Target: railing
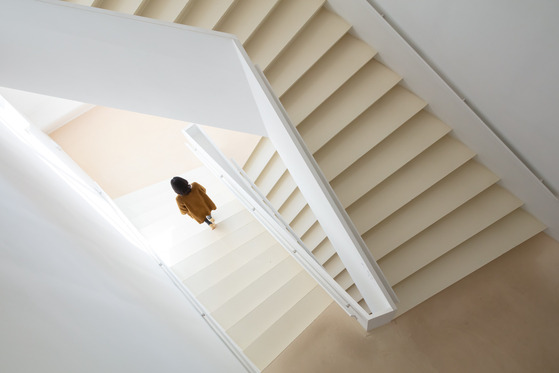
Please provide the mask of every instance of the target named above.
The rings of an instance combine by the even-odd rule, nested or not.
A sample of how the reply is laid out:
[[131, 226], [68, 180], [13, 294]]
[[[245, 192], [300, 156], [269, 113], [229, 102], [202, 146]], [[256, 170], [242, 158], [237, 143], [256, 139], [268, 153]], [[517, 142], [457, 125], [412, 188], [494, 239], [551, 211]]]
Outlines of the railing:
[[374, 317], [362, 308], [326, 271], [316, 260], [307, 247], [258, 188], [235, 162], [228, 160], [207, 135], [196, 125], [192, 125], [182, 131], [188, 140], [187, 145], [193, 152], [208, 168], [215, 175], [224, 183], [239, 200], [272, 235], [317, 282], [350, 316], [354, 318], [367, 330]]
[[308, 204], [322, 227], [370, 309], [373, 315], [366, 329], [369, 330], [389, 322], [396, 312], [397, 297], [342, 205], [297, 131], [291, 122], [281, 103], [274, 93], [269, 83], [261, 70], [253, 64], [240, 43], [236, 40], [240, 60], [244, 69], [245, 75], [269, 137], [274, 146]]

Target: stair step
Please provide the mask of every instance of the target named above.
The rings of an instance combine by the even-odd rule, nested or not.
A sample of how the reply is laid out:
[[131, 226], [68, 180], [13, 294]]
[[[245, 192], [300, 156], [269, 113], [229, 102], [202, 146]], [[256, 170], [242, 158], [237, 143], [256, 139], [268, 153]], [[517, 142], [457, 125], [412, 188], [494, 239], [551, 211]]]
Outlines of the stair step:
[[304, 330], [321, 314], [332, 301], [329, 295], [317, 285], [312, 291], [292, 308], [249, 346], [244, 350], [245, 354], [251, 359], [259, 369], [264, 369], [276, 357]]
[[312, 251], [322, 242], [323, 242], [326, 237], [326, 235], [324, 231], [321, 227], [319, 222], [317, 220], [311, 227], [301, 238], [308, 249]]
[[377, 61], [372, 59], [355, 74], [304, 120], [298, 125], [297, 129], [303, 138], [310, 152], [314, 153], [323, 146], [380, 98], [396, 85], [401, 79], [398, 75]]
[[149, 1], [144, 8], [140, 15], [146, 17], [160, 20], [170, 22], [175, 22], [180, 20], [188, 8], [189, 4], [193, 4], [191, 0], [157, 0], [155, 1]]
[[258, 178], [257, 178], [255, 183], [264, 195], [267, 195], [285, 172], [286, 172], [286, 168], [280, 157], [278, 153], [274, 153], [274, 154]]
[[346, 290], [346, 291], [355, 301], [359, 303], [363, 298], [356, 285], [354, 284], [347, 289]]
[[369, 308], [364, 299], [362, 299], [357, 303], [369, 314], [371, 314], [371, 312]]
[[256, 180], [262, 171], [276, 152], [275, 148], [269, 138], [262, 137], [253, 151], [251, 155], [243, 167], [243, 169], [250, 179], [254, 181]]
[[[286, 257], [277, 265], [261, 276], [255, 279], [241, 291], [213, 312], [212, 313], [213, 317], [218, 321], [223, 328], [227, 330], [238, 322], [248, 313], [268, 298], [269, 295], [277, 291], [294, 277], [302, 271], [301, 266], [291, 257]], [[276, 250], [281, 250], [286, 251], [278, 246]]]
[[230, 252], [213, 262], [208, 266], [196, 272], [182, 281], [195, 295], [199, 294], [233, 273], [250, 261], [257, 257], [268, 249], [276, 246], [277, 242], [268, 235], [259, 236], [249, 241], [245, 244]]
[[212, 29], [218, 25], [221, 20], [233, 6], [235, 4], [235, 0], [191, 0], [191, 4], [189, 4], [188, 9], [178, 21], [179, 23], [191, 26], [208, 29]]
[[325, 100], [341, 86], [375, 55], [375, 51], [365, 43], [349, 34], [346, 34], [329, 50], [281, 97], [281, 101], [287, 112], [292, 123], [296, 126], [301, 122]]
[[94, 7], [98, 7], [104, 9], [122, 13], [129, 14], [136, 14], [136, 12], [141, 11], [144, 1], [142, 0], [104, 0], [101, 2], [95, 2], [91, 5]]
[[338, 274], [335, 278], [335, 280], [343, 289], [347, 291], [354, 283], [354, 282], [350, 275], [348, 271], [344, 268], [342, 272]]
[[242, 350], [247, 347], [259, 337], [265, 330], [271, 326], [287, 312], [307, 295], [313, 288], [317, 286], [316, 281], [305, 272], [301, 271], [276, 291], [234, 325], [226, 331]]
[[218, 309], [242, 292], [255, 281], [260, 281], [261, 276], [279, 276], [273, 273], [285, 271], [292, 271], [296, 269], [294, 262], [288, 259], [288, 252], [278, 244], [269, 248], [252, 260], [243, 265], [239, 270], [216, 283], [212, 287], [201, 293], [197, 297], [200, 302], [211, 312]]
[[425, 102], [401, 86], [396, 86], [376, 102], [354, 121], [313, 155], [327, 178], [331, 179], [340, 173], [368, 152], [416, 114], [425, 106]]
[[302, 194], [299, 189], [296, 189], [283, 205], [281, 207], [278, 211], [281, 214], [285, 221], [290, 222], [296, 217], [307, 204], [306, 200]]
[[240, 42], [244, 44], [267, 18], [268, 16], [280, 2], [280, 0], [239, 0], [235, 6], [216, 28], [216, 30], [236, 35]]
[[[447, 135], [426, 150], [355, 202], [356, 196], [345, 194], [340, 197], [342, 205], [346, 207], [348, 213], [357, 226], [362, 217], [366, 215], [366, 221], [370, 226], [374, 226], [462, 165], [472, 158], [476, 154], [460, 142]], [[361, 228], [360, 233], [364, 233], [366, 228]]]
[[268, 194], [267, 197], [270, 202], [274, 207], [277, 211], [282, 206], [289, 197], [297, 188], [297, 186], [289, 172], [285, 172], [280, 178], [276, 184]]
[[302, 237], [317, 220], [313, 213], [307, 204], [303, 209], [291, 223], [290, 221], [290, 225], [298, 237]]
[[504, 189], [495, 185], [471, 200], [399, 247], [378, 262], [389, 282], [393, 286], [421, 268], [436, 259], [513, 211], [522, 205], [521, 201]]
[[344, 269], [345, 271], [345, 267], [340, 258], [337, 254], [335, 255], [334, 255], [323, 265], [328, 274], [333, 278], [334, 278], [340, 274]]
[[351, 27], [347, 22], [337, 15], [322, 8], [309, 22], [296, 38], [285, 50], [266, 70], [266, 76], [272, 87], [277, 97], [282, 95], [342, 37]]
[[218, 223], [217, 228], [213, 231], [208, 228], [206, 224], [200, 227], [201, 230], [195, 234], [191, 234], [186, 230], [179, 227], [172, 227], [153, 236], [147, 235], [148, 239], [152, 246], [157, 249], [158, 254], [161, 258], [168, 266], [172, 266], [209, 245], [221, 239], [226, 235], [247, 224], [254, 219], [247, 210], [243, 210]]
[[421, 111], [364, 156], [330, 182], [332, 186], [338, 196], [345, 200], [350, 199], [344, 194], [350, 194], [359, 198], [424, 151], [430, 146], [449, 132], [450, 128], [429, 113]]
[[[363, 238], [377, 260], [381, 259], [385, 255], [452, 211], [491, 186], [498, 181], [498, 177], [485, 167], [472, 160], [456, 170], [399, 210], [363, 235]], [[357, 221], [362, 230], [369, 230], [367, 222]]]
[[511, 213], [428, 265], [407, 278], [393, 288], [400, 300], [398, 306], [397, 317], [471, 273], [545, 229], [544, 225], [522, 209], [518, 209]]
[[312, 252], [318, 263], [324, 266], [327, 261], [334, 256], [338, 256], [332, 244], [328, 239], [324, 239]]
[[325, 0], [308, 0], [304, 1], [294, 0], [282, 0], [275, 8], [259, 29], [245, 44], [245, 48], [253, 63], [257, 65], [264, 71], [268, 66], [293, 39], [320, 8]]
[[183, 280], [206, 268], [216, 261], [245, 245], [253, 245], [256, 247], [267, 247], [275, 242], [268, 232], [264, 230], [258, 221], [252, 221], [245, 226], [231, 233], [222, 239], [210, 245], [179, 262], [172, 267], [173, 271], [179, 279]]

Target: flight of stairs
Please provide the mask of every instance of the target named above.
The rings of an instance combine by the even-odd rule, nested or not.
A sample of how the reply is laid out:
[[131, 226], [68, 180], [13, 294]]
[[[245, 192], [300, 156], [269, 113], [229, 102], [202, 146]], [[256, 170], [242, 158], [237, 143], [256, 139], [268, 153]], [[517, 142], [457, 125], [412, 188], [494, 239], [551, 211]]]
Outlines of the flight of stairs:
[[[375, 50], [349, 33], [351, 25], [326, 8], [324, 0], [104, 0], [84, 1], [78, 2], [107, 9], [232, 33], [239, 37], [252, 61], [261, 68], [333, 189], [399, 297], [398, 314], [403, 313], [544, 229], [542, 224], [521, 208], [522, 202], [498, 185], [499, 177], [475, 160], [475, 154], [452, 135], [451, 128], [426, 110], [426, 103], [404, 87], [400, 77], [377, 60]], [[244, 168], [249, 175], [333, 277], [361, 304], [366, 307], [359, 292], [270, 141], [262, 138]]]
[[115, 202], [144, 236], [157, 254], [245, 354], [259, 369], [263, 369], [283, 351], [333, 300], [317, 283], [235, 198], [206, 168], [199, 168], [181, 176], [205, 186], [218, 207], [213, 215], [218, 225], [212, 232], [206, 224], [200, 225], [186, 216], [181, 215], [174, 200], [175, 196], [167, 180], [118, 198]]

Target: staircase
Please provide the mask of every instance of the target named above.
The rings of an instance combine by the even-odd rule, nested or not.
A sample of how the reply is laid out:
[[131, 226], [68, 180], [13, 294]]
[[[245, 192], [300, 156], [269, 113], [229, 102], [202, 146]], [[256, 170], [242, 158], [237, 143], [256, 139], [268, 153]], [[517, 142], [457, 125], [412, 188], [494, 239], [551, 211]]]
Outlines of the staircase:
[[263, 369], [278, 355], [332, 302], [331, 298], [275, 240], [206, 168], [200, 168], [181, 175], [189, 180], [195, 180], [206, 186], [208, 191], [218, 208], [213, 215], [218, 226], [213, 232], [204, 224], [199, 225], [179, 213], [174, 199], [175, 195], [167, 180], [119, 198], [115, 202], [147, 239], [160, 258], [197, 299], [211, 316], [243, 352], [259, 369]]
[[[378, 61], [375, 49], [350, 34], [349, 24], [325, 7], [325, 0], [151, 0], [84, 0], [75, 2], [116, 11], [217, 30], [237, 35], [253, 62], [261, 68], [339, 199], [400, 299], [397, 310], [400, 315], [546, 228], [539, 221], [522, 209], [522, 202], [498, 184], [499, 177], [477, 161], [474, 153], [452, 135], [452, 129], [425, 109], [428, 104], [407, 89], [398, 75]], [[344, 266], [268, 138], [262, 138], [243, 168], [335, 280], [363, 306], [367, 307]], [[187, 282], [199, 275], [186, 271], [178, 261], [176, 269]], [[208, 289], [199, 288], [200, 298]]]

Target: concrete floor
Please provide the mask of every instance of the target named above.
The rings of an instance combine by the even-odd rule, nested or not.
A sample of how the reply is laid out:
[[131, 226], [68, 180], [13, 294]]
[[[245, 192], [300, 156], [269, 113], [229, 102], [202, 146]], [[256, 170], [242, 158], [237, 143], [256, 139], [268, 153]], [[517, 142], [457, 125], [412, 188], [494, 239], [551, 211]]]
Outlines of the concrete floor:
[[478, 372], [559, 372], [559, 243], [543, 232], [524, 243], [388, 324], [367, 334], [334, 303], [263, 372], [268, 373], [304, 372], [308, 373], [351, 372]]

